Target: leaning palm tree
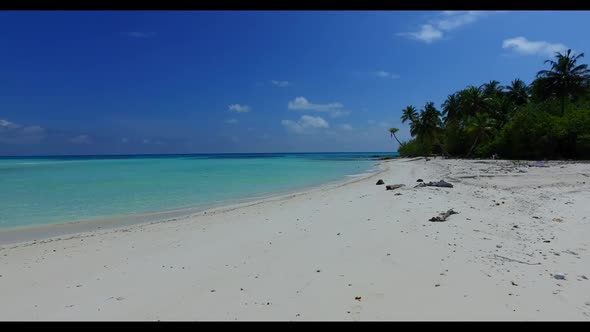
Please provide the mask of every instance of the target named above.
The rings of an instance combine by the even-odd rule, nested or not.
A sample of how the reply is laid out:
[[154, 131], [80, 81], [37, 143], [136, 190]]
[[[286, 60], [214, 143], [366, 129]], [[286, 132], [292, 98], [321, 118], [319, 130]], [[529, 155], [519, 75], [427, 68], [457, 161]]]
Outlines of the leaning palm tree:
[[417, 121], [418, 117], [418, 113], [415, 107], [410, 105], [408, 106], [402, 110], [403, 115], [401, 117], [402, 123], [404, 123], [407, 121], [413, 122]]
[[517, 78], [517, 79], [513, 80], [510, 85], [506, 88], [508, 97], [515, 105], [519, 106], [527, 103], [529, 99], [529, 93], [530, 89], [525, 83], [525, 82]]
[[466, 130], [468, 134], [474, 138], [473, 143], [467, 155], [468, 158], [472, 153], [477, 144], [484, 138], [489, 138], [491, 133], [495, 132], [495, 121], [487, 115], [482, 113], [478, 113], [470, 118], [466, 126]]
[[391, 137], [395, 138], [395, 140], [399, 143], [397, 144], [401, 145], [401, 143], [397, 138], [395, 134], [400, 130], [397, 128], [391, 128], [387, 131], [389, 132]]
[[577, 61], [584, 56], [584, 52], [577, 55], [571, 54], [571, 48], [565, 53], [556, 52], [556, 61], [550, 60], [544, 61], [552, 66], [550, 70], [542, 70], [538, 72], [537, 77], [545, 79], [546, 85], [550, 92], [561, 99], [561, 114], [564, 114], [565, 103], [566, 97], [572, 98], [583, 93], [590, 81], [590, 71], [587, 64], [577, 65]]

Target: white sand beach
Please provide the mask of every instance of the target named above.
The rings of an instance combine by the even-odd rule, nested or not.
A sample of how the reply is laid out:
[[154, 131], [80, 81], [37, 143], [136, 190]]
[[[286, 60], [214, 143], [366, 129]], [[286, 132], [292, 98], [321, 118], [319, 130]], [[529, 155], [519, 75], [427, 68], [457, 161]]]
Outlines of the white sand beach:
[[[405, 320], [590, 320], [590, 163], [547, 162], [548, 167], [527, 167], [534, 162], [403, 159], [382, 161], [383, 172], [341, 185], [329, 185], [304, 192], [228, 208], [220, 208], [165, 222], [133, 225], [123, 228], [94, 231], [29, 242], [2, 245], [0, 252], [0, 320]], [[420, 177], [426, 182], [444, 180], [453, 184], [454, 188], [414, 187]], [[429, 222], [430, 218], [451, 208], [458, 212], [443, 222]], [[379, 178], [387, 184], [406, 184], [401, 188], [387, 192], [384, 185], [374, 185]], [[565, 273], [565, 280], [555, 279], [555, 273]]]

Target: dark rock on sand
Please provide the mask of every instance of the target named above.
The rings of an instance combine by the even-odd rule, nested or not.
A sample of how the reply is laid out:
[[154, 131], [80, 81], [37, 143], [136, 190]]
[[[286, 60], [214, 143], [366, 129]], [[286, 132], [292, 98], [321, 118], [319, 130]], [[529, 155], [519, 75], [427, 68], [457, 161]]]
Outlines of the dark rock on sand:
[[386, 185], [386, 190], [393, 190], [406, 186], [403, 184], [397, 184], [393, 185]]
[[381, 179], [379, 179], [376, 184], [377, 185], [381, 185], [385, 184], [383, 180]]

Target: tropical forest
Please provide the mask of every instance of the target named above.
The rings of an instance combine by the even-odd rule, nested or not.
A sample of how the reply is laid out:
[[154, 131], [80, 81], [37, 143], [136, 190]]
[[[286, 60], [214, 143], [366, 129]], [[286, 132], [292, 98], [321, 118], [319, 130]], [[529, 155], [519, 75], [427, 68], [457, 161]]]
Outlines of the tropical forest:
[[505, 86], [496, 80], [492, 80], [479, 86], [469, 86], [462, 90], [449, 94], [439, 109], [433, 102], [426, 102], [420, 110], [414, 106], [410, 105], [403, 109], [402, 123], [409, 125], [412, 139], [401, 143], [395, 135], [400, 128], [390, 128], [388, 133], [399, 142], [399, 154], [403, 157], [410, 157], [430, 155], [442, 155], [448, 157], [470, 158], [537, 159], [590, 159], [590, 71], [587, 64], [580, 63], [584, 55], [569, 51], [556, 53], [555, 58], [545, 61], [546, 68], [539, 71], [533, 81], [529, 84], [517, 78]]

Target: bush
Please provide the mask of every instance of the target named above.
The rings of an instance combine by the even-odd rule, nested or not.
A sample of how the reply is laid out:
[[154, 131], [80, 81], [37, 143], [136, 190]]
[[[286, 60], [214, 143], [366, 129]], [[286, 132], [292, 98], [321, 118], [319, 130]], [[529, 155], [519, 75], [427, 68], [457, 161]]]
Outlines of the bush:
[[514, 117], [504, 126], [491, 144], [490, 149], [495, 150], [503, 157], [513, 159], [532, 159], [553, 158], [560, 155], [559, 151], [560, 141], [563, 135], [562, 127], [559, 123], [559, 119], [546, 112], [535, 110], [530, 107], [525, 107], [514, 115]]
[[563, 122], [564, 130], [569, 133], [576, 135], [583, 135], [590, 134], [590, 110], [586, 109], [577, 109], [568, 109], [565, 113], [563, 117]]
[[401, 143], [398, 152], [401, 157], [411, 157], [424, 156], [428, 155], [432, 153], [432, 146], [428, 144], [423, 143], [414, 139], [409, 141]]
[[451, 155], [459, 156], [460, 155], [466, 155], [470, 147], [471, 140], [465, 131], [456, 123], [450, 123], [445, 127], [443, 135], [443, 143], [448, 153]]
[[497, 153], [497, 144], [493, 141], [488, 141], [486, 142], [481, 144], [477, 146], [474, 150], [474, 157], [481, 158], [486, 158], [490, 157], [495, 153]]

